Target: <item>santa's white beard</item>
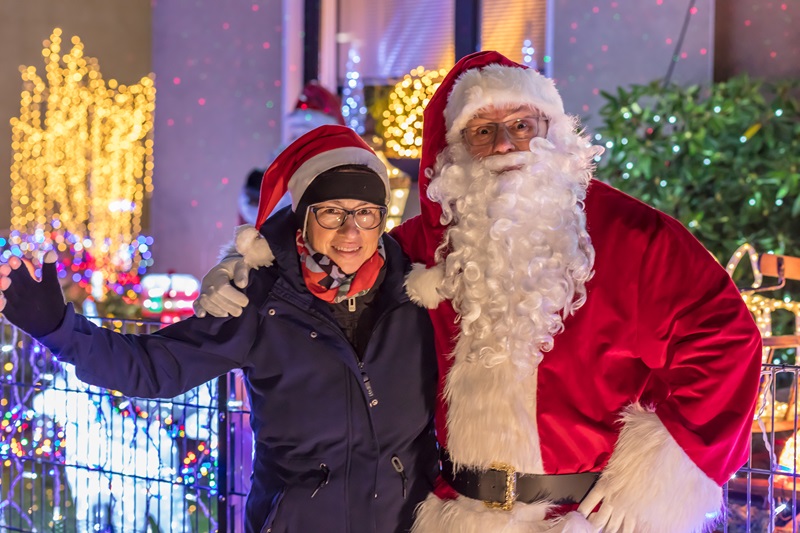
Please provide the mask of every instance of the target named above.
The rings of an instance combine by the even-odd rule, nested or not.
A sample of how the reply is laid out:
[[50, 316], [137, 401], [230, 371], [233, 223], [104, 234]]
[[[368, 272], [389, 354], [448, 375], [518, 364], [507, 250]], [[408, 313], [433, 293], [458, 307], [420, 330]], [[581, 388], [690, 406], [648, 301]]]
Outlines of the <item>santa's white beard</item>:
[[461, 331], [455, 351], [455, 359], [478, 360], [487, 368], [509, 360], [525, 374], [530, 375], [545, 351], [552, 349], [555, 335], [563, 329], [563, 319], [581, 306], [586, 298], [585, 284], [592, 275], [594, 251], [587, 233], [583, 203], [591, 174], [591, 158], [595, 151], [576, 135], [571, 150], [558, 150], [549, 140], [534, 138], [531, 152], [515, 152], [474, 161], [463, 146], [449, 147], [440, 159], [428, 192], [429, 197], [443, 206], [443, 224], [450, 224], [438, 254], [444, 256], [445, 274], [442, 294], [451, 300], [461, 319]]
[[443, 205], [443, 223], [450, 224], [438, 253], [445, 265], [442, 295], [449, 299], [460, 316], [460, 331], [453, 354], [455, 360], [446, 378], [444, 396], [447, 403], [448, 453], [456, 466], [487, 468], [494, 461], [506, 462], [522, 472], [543, 473], [536, 409], [537, 369], [543, 353], [553, 348], [554, 337], [563, 329], [563, 319], [582, 305], [586, 296], [585, 284], [592, 272], [594, 252], [586, 230], [583, 205], [590, 174], [586, 166], [591, 164], [588, 145], [575, 144], [586, 151], [558, 150], [548, 140], [539, 139], [532, 141], [532, 151], [494, 156], [475, 162], [461, 145], [450, 148], [429, 188], [429, 196]]
[[[585, 303], [585, 285], [592, 273], [594, 251], [587, 232], [583, 204], [591, 175], [592, 159], [598, 151], [571, 131], [555, 138], [560, 149], [546, 139], [534, 139], [531, 152], [520, 152], [473, 161], [463, 146], [452, 147], [440, 156], [427, 194], [443, 206], [442, 223], [450, 225], [436, 257], [445, 267], [442, 295], [449, 299], [460, 316], [460, 331], [453, 354], [454, 360], [446, 378], [444, 396], [447, 403], [447, 451], [456, 468], [488, 469], [495, 463], [506, 463], [519, 472], [544, 474], [537, 420], [537, 365], [563, 327], [564, 318]], [[544, 518], [550, 502], [516, 503], [512, 511], [489, 510], [481, 503], [462, 496], [450, 502], [431, 497], [420, 506], [414, 531], [445, 533], [489, 531], [561, 531], [560, 527]], [[568, 531], [591, 531], [587, 522], [578, 514], [561, 524]]]

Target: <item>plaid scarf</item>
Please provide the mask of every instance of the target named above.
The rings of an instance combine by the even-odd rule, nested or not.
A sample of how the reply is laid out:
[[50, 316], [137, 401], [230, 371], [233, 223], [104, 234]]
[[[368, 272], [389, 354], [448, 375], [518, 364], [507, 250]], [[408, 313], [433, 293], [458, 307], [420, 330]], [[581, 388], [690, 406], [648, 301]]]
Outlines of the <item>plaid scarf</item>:
[[376, 252], [353, 274], [349, 275], [342, 272], [338, 265], [327, 256], [317, 252], [304, 242], [302, 233], [299, 229], [296, 235], [296, 244], [301, 263], [302, 273], [306, 285], [315, 296], [330, 303], [338, 303], [353, 297], [364, 296], [373, 286], [385, 261], [385, 251], [382, 238], [379, 239]]

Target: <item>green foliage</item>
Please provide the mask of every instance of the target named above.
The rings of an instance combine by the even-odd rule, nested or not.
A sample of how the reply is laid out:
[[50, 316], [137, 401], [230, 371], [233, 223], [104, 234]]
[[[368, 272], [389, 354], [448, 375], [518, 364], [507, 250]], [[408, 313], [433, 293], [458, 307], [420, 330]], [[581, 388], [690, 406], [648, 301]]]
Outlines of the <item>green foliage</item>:
[[599, 178], [679, 220], [723, 263], [727, 260], [741, 243], [749, 242], [760, 252], [800, 255], [800, 99], [800, 82], [768, 83], [743, 76], [707, 87], [662, 86], [657, 82], [618, 89], [616, 94], [602, 93], [607, 102], [600, 112], [605, 124], [598, 130], [600, 142], [608, 147], [596, 173]]

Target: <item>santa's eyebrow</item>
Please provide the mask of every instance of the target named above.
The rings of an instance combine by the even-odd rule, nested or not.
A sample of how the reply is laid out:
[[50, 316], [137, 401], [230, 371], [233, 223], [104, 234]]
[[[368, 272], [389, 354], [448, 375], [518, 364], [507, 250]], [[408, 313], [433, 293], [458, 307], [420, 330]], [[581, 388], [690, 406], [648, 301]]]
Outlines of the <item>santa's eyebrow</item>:
[[[543, 116], [542, 112], [535, 107], [523, 104], [514, 108], [510, 108], [504, 112], [503, 121], [499, 118], [495, 119], [474, 115], [468, 122], [467, 127], [475, 127], [483, 124], [468, 124], [474, 120], [479, 120], [488, 123], [506, 122], [510, 120], [521, 118], [532, 115]], [[521, 115], [519, 116], [513, 116], [515, 115]]]

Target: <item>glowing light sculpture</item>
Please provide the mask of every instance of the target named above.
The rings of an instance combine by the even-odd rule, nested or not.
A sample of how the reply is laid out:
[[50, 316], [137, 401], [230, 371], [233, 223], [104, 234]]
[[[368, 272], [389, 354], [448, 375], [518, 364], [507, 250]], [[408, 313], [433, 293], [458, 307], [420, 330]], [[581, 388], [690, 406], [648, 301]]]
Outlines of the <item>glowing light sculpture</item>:
[[62, 29], [56, 28], [42, 50], [46, 71], [41, 77], [34, 66], [20, 67], [23, 84], [19, 117], [11, 118], [13, 159], [11, 169], [11, 226], [21, 243], [26, 235], [46, 235], [45, 241], [67, 232], [95, 249], [96, 269], [102, 272], [106, 281], [115, 282], [118, 272], [128, 272], [138, 261], [131, 254], [130, 244], [141, 232], [143, 200], [152, 192], [153, 146], [152, 134], [155, 103], [155, 89], [152, 75], [144, 77], [135, 85], [123, 85], [112, 79], [104, 81], [97, 59], [84, 56], [84, 46], [77, 36], [71, 38], [71, 50], [62, 50]]

